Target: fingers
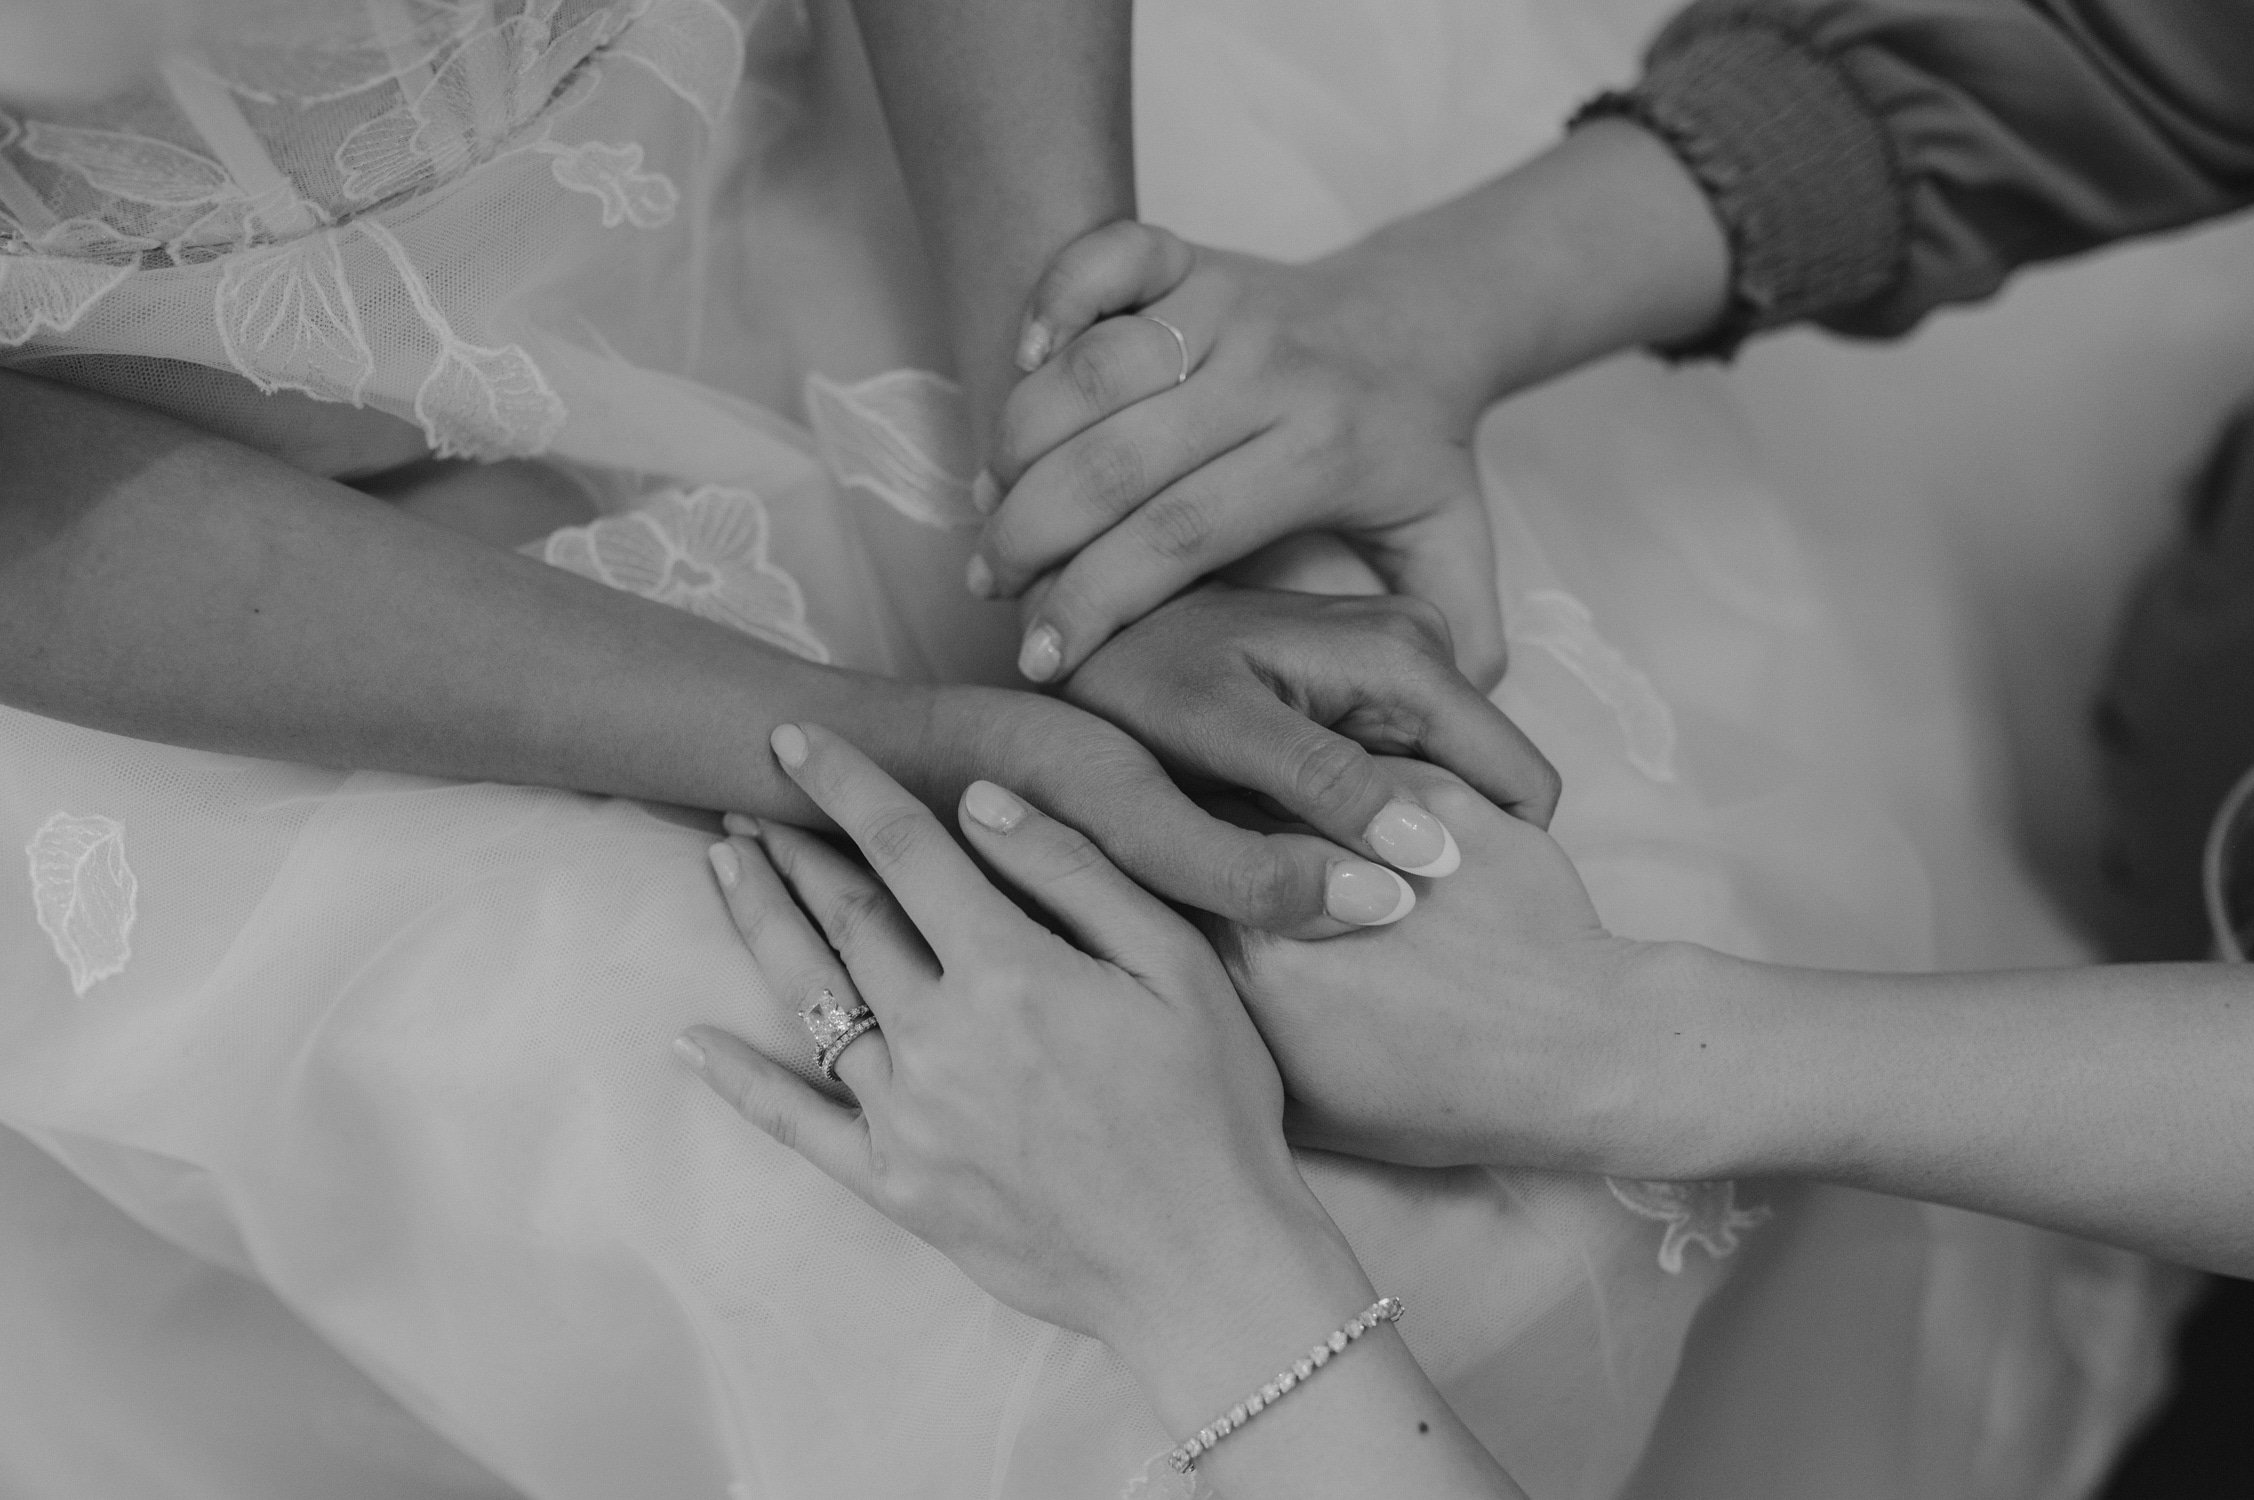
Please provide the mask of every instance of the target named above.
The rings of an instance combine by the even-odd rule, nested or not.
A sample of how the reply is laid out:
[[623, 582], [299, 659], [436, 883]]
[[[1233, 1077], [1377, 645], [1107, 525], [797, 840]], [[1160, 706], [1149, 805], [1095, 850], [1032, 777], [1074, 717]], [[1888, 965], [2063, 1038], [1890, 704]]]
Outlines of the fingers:
[[1117, 865], [1146, 888], [1170, 900], [1272, 933], [1310, 939], [1398, 921], [1415, 906], [1415, 890], [1394, 872], [1313, 835], [1283, 832], [1261, 833], [1238, 827], [1198, 807], [1154, 766], [1114, 767], [1098, 763], [1085, 766], [1059, 791], [1051, 809], [1067, 821], [1088, 830]]
[[[821, 943], [882, 1018], [895, 1019], [901, 996], [937, 977], [940, 967], [925, 942], [888, 891], [869, 872], [818, 836], [782, 824], [761, 824], [760, 829], [770, 876], [779, 877], [820, 930]], [[830, 980], [817, 972], [802, 996], [796, 988], [785, 992], [797, 1004]], [[762, 966], [772, 979], [779, 971]], [[731, 814], [731, 828], [740, 824]]]
[[1290, 814], [1347, 848], [1360, 850], [1412, 874], [1434, 879], [1454, 872], [1461, 859], [1444, 824], [1396, 787], [1363, 745], [1314, 721], [1280, 699], [1262, 694], [1233, 695], [1212, 735], [1200, 735], [1203, 774], [1266, 797]]
[[[816, 934], [761, 847], [746, 837], [714, 844], [708, 854], [731, 915], [754, 960], [778, 996], [809, 1026], [809, 1044], [819, 1048], [823, 1039], [813, 1034], [809, 1011], [820, 1001], [848, 1011], [866, 1000], [880, 1016], [892, 1016], [902, 995], [896, 983], [875, 982], [875, 965], [865, 953], [861, 976], [873, 982], [859, 985], [830, 943]], [[890, 1077], [890, 1055], [881, 1033], [871, 1031], [847, 1046], [834, 1062], [834, 1073], [864, 1100]], [[910, 933], [905, 940], [920, 951], [921, 943]], [[890, 906], [880, 887], [874, 894]]]
[[826, 1098], [792, 1072], [729, 1034], [707, 1026], [695, 1026], [684, 1033], [673, 1043], [677, 1055], [742, 1117], [862, 1198], [869, 1199], [872, 1181], [870, 1137], [864, 1116]]
[[1177, 388], [1205, 355], [1199, 324], [1180, 311], [1163, 314], [1108, 317], [1066, 345], [1010, 392], [1001, 415], [991, 473], [1004, 487], [1013, 487], [1038, 460], [1096, 424]]
[[1320, 526], [1326, 517], [1292, 503], [1297, 497], [1277, 488], [1273, 433], [1228, 452], [1160, 493], [1085, 547], [1061, 569], [1037, 609], [1029, 611], [1019, 659], [1020, 673], [1033, 682], [1050, 682], [1069, 674], [1118, 630], [1143, 617], [1205, 575], [1239, 559], [1288, 532]]
[[1448, 622], [1458, 669], [1482, 692], [1493, 690], [1508, 664], [1499, 588], [1499, 572], [1485, 505], [1472, 476], [1466, 473], [1461, 500], [1430, 515], [1395, 529], [1368, 551], [1371, 565], [1395, 592], [1419, 598], [1437, 607]]
[[1258, 433], [1223, 424], [1198, 382], [1144, 399], [1076, 434], [1064, 433], [1012, 485], [1002, 505], [989, 520], [970, 574], [972, 591], [987, 597], [1015, 597], [1038, 577], [1062, 563], [1156, 495]]
[[1017, 345], [1017, 367], [1029, 373], [1039, 368], [1048, 357], [1105, 315], [1149, 305], [1176, 288], [1194, 266], [1194, 252], [1187, 244], [1163, 229], [1133, 221], [1120, 221], [1092, 231], [1058, 253], [1031, 294]]
[[1178, 978], [1185, 954], [1205, 947], [1195, 929], [1126, 876], [1086, 836], [1038, 811], [1013, 793], [993, 783], [978, 780], [965, 791], [960, 804], [961, 823], [972, 844], [1002, 875], [1057, 918], [1083, 950], [1144, 979]]
[[990, 885], [974, 863], [929, 810], [852, 745], [818, 726], [783, 724], [770, 737], [777, 760], [802, 791], [848, 835], [943, 965], [976, 955], [984, 935], [1023, 917]]

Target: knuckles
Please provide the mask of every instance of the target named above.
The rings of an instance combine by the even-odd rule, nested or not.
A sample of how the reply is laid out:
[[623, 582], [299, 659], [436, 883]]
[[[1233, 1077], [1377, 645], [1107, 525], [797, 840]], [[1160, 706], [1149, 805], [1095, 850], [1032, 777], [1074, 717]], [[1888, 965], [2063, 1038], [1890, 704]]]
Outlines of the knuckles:
[[1221, 881], [1221, 895], [1229, 910], [1223, 914], [1252, 926], [1268, 929], [1289, 925], [1316, 914], [1320, 903], [1312, 905], [1301, 898], [1302, 874], [1289, 853], [1271, 840], [1263, 840], [1228, 864]]
[[1341, 737], [1326, 733], [1311, 738], [1292, 753], [1286, 774], [1295, 802], [1301, 810], [1320, 814], [1340, 811], [1364, 799], [1373, 771], [1367, 755], [1359, 746]]

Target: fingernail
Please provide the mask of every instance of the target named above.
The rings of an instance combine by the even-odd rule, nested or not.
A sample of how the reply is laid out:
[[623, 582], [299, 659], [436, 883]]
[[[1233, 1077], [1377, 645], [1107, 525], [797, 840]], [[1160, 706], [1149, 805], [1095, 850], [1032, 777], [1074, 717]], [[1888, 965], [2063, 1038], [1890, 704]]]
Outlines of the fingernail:
[[1049, 352], [1052, 334], [1045, 322], [1034, 320], [1025, 325], [1018, 344], [1015, 359], [1016, 365], [1022, 372], [1031, 373], [1043, 363]]
[[689, 1067], [701, 1072], [706, 1069], [708, 1061], [706, 1049], [690, 1036], [683, 1034], [673, 1040], [672, 1047], [677, 1056]]
[[966, 567], [965, 580], [969, 593], [981, 599], [988, 599], [993, 596], [995, 581], [991, 567], [983, 556], [973, 554]]
[[741, 866], [739, 857], [732, 846], [723, 841], [709, 846], [708, 855], [711, 865], [720, 884], [725, 890], [734, 890], [741, 877]]
[[729, 834], [754, 840], [762, 839], [763, 829], [758, 819], [740, 812], [729, 812], [724, 815], [723, 827]]
[[782, 724], [771, 732], [771, 746], [776, 757], [786, 768], [795, 769], [802, 764], [808, 754], [808, 744], [804, 734], [795, 724]]
[[1000, 834], [1009, 834], [1021, 822], [1027, 811], [1026, 804], [1012, 793], [993, 783], [981, 780], [970, 784], [964, 795], [964, 807], [972, 818], [987, 829]]
[[990, 515], [999, 508], [1002, 500], [1002, 493], [996, 480], [989, 470], [982, 469], [971, 483], [969, 501], [980, 515]]
[[1395, 801], [1380, 811], [1367, 827], [1364, 837], [1380, 856], [1396, 868], [1424, 878], [1441, 878], [1460, 868], [1461, 856], [1450, 832], [1434, 814], [1409, 802]]
[[1033, 682], [1044, 683], [1056, 676], [1061, 666], [1061, 636], [1052, 626], [1042, 625], [1025, 636], [1018, 663], [1021, 674]]
[[1406, 917], [1417, 902], [1413, 888], [1395, 872], [1370, 862], [1341, 861], [1330, 870], [1326, 888], [1326, 909], [1335, 919], [1362, 927], [1389, 925]]

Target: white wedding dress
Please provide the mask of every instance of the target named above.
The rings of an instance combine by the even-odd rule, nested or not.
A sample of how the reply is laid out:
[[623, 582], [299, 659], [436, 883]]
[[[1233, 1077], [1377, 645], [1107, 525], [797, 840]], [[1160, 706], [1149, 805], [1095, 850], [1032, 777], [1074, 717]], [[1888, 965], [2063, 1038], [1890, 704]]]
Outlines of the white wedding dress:
[[[17, 1499], [1113, 1497], [1170, 1439], [1102, 1348], [999, 1308], [932, 1252], [727, 1113], [668, 1054], [681, 1025], [715, 1020], [804, 1065], [805, 1038], [744, 956], [709, 880], [696, 819], [560, 792], [317, 770], [153, 746], [0, 710], [0, 905], [0, 1490]], [[537, 459], [579, 481], [602, 516], [537, 545], [546, 561], [701, 612], [808, 656], [907, 675], [1007, 680], [1009, 618], [962, 593], [969, 463], [905, 220], [840, 6], [772, 0], [206, 0], [213, 24], [143, 95], [100, 115], [0, 123], [0, 334], [15, 366], [143, 399], [287, 453], [273, 402], [349, 400], [417, 425], [440, 452]], [[1619, 361], [1497, 412], [1480, 440], [1515, 651], [1501, 700], [1567, 772], [1557, 829], [1615, 928], [1792, 961], [1884, 968], [2071, 962], [2081, 954], [2018, 852], [2022, 799], [2072, 809], [2072, 763], [2013, 747], [2056, 738], [2102, 618], [2063, 636], [2050, 596], [2097, 617], [2148, 523], [2127, 520], [2234, 386], [2236, 328], [2185, 299], [2245, 273], [2244, 241], [2209, 239], [1947, 328], [1883, 357], [1787, 339], [1728, 373]], [[1310, 1156], [1305, 1166], [1455, 1407], [1539, 1500], [1922, 1500], [2083, 1495], [2152, 1398], [2179, 1281], [2134, 1258], [1968, 1215], [1830, 1189], [1611, 1182], [1507, 1170], [1407, 1171]], [[1324, 249], [1531, 154], [1584, 95], [1624, 76], [1656, 5], [1620, 0], [1144, 0], [1138, 24], [1138, 128], [1146, 214], [1196, 237], [1286, 256]], [[2043, 625], [2021, 651], [1980, 612], [2010, 584]]]

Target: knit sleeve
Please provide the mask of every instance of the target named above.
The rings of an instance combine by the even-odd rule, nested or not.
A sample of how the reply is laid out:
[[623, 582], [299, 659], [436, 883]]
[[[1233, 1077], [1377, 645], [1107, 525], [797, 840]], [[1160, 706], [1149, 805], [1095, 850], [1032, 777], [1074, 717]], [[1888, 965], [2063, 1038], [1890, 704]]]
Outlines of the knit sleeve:
[[2212, 217], [2254, 202], [2254, 5], [2241, 0], [1699, 0], [1661, 31], [1635, 88], [1597, 100], [1581, 117], [1628, 116], [1666, 140], [1706, 190], [1732, 243], [1735, 293], [1723, 324], [1686, 353], [1725, 353], [1749, 333], [1803, 319], [1863, 337], [1901, 333], [1937, 306], [1989, 296], [2016, 267]]

